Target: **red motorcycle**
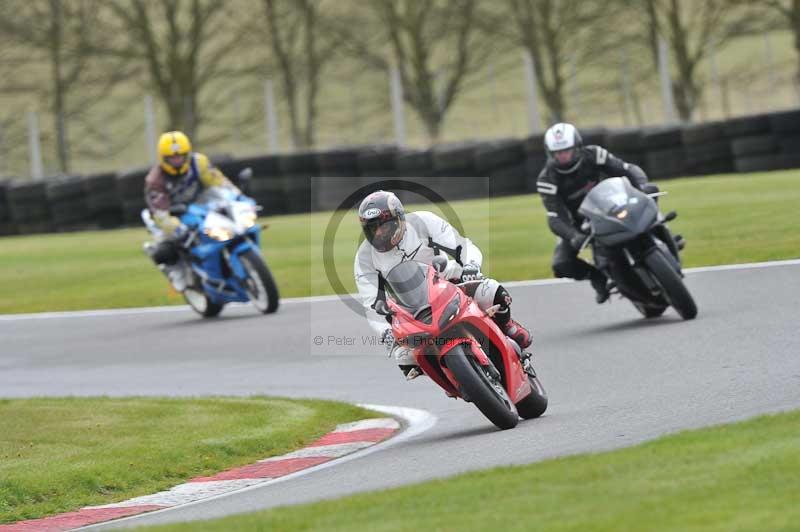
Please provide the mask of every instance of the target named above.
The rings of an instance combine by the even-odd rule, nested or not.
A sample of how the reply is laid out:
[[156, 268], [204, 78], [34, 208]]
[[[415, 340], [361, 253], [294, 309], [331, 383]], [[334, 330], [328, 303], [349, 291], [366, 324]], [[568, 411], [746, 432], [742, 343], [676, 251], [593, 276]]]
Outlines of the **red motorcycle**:
[[377, 312], [390, 318], [395, 341], [411, 348], [418, 366], [451, 397], [459, 397], [474, 404], [490, 421], [503, 430], [516, 427], [520, 416], [526, 419], [540, 417], [547, 408], [548, 398], [531, 364], [531, 355], [523, 352], [514, 341], [505, 336], [491, 318], [499, 306], [493, 307], [484, 313], [467, 293], [473, 281], [456, 285], [439, 276], [447, 261], [442, 257], [436, 257], [432, 266], [412, 261], [403, 262], [392, 269], [385, 278], [386, 298], [378, 300], [375, 307]]

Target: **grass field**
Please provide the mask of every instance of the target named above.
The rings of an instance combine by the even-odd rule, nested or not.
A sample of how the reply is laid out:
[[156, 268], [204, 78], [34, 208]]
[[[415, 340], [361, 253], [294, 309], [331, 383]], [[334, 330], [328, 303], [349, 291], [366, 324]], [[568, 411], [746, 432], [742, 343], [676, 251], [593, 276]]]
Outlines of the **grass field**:
[[[0, 313], [148, 306], [183, 303], [179, 295], [170, 293], [166, 281], [140, 249], [147, 235], [143, 228], [108, 231], [0, 238]], [[800, 170], [778, 172], [682, 179], [660, 182], [669, 195], [660, 199], [663, 211], [676, 209], [680, 216], [670, 225], [674, 232], [683, 234], [689, 243], [683, 255], [686, 267], [795, 258], [800, 257], [800, 239], [794, 214], [800, 201]], [[451, 204], [471, 239], [484, 251], [484, 272], [502, 281], [551, 277], [550, 262], [554, 243], [539, 196], [527, 195], [486, 200], [459, 201]], [[332, 213], [267, 217], [268, 229], [264, 234], [264, 253], [284, 297], [334, 293], [323, 268], [322, 239]], [[333, 244], [334, 267], [346, 291], [353, 291], [352, 264], [360, 233], [355, 215], [346, 213]]]
[[366, 530], [377, 531], [414, 530], [545, 530], [549, 532], [618, 531], [680, 531], [684, 532], [779, 531], [799, 530], [800, 510], [796, 496], [800, 491], [800, 436], [800, 412], [792, 412], [733, 424], [672, 435], [636, 447], [605, 453], [573, 456], [520, 467], [507, 467], [465, 474], [453, 478], [335, 500], [231, 517], [212, 521], [138, 529], [162, 532], [202, 531], [327, 530]]
[[77, 509], [83, 506], [110, 503], [163, 490], [197, 476], [210, 474], [299, 448], [333, 429], [338, 424], [368, 418], [374, 414], [354, 406], [327, 401], [253, 397], [188, 399], [160, 398], [47, 398], [0, 400], [0, 523], [44, 516]]

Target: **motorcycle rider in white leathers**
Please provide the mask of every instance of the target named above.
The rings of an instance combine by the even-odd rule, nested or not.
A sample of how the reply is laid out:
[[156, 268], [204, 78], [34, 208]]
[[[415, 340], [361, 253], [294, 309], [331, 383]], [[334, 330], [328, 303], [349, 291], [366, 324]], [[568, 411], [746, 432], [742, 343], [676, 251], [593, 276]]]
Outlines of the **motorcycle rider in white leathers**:
[[421, 374], [408, 347], [395, 343], [388, 321], [374, 310], [378, 298], [383, 277], [396, 265], [408, 259], [431, 265], [434, 256], [444, 253], [449, 258], [443, 274], [444, 278], [456, 282], [478, 280], [470, 294], [481, 309], [486, 310], [496, 305], [500, 308], [492, 317], [502, 331], [524, 349], [531, 346], [531, 333], [510, 317], [511, 296], [495, 279], [484, 278], [481, 274], [482, 252], [469, 239], [462, 236], [445, 220], [430, 211], [420, 211], [406, 214], [401, 203], [394, 193], [378, 190], [366, 197], [359, 208], [359, 219], [366, 238], [357, 251], [354, 267], [356, 285], [370, 325], [395, 359], [409, 381]]

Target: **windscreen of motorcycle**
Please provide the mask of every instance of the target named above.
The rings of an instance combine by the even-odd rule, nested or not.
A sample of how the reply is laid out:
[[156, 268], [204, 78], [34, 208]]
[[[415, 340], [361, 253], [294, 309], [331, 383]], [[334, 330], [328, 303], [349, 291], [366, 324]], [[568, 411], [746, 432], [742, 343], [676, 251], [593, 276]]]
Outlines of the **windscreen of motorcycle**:
[[405, 308], [413, 311], [429, 304], [429, 299], [427, 278], [428, 266], [411, 260], [396, 265], [385, 277], [388, 292], [393, 299]]
[[232, 233], [233, 234], [237, 231], [234, 222], [228, 217], [215, 211], [210, 211], [204, 220], [203, 227], [206, 232], [216, 229]]
[[588, 218], [592, 216], [605, 216], [610, 215], [617, 209], [624, 208], [628, 203], [630, 195], [628, 189], [632, 187], [626, 178], [616, 177], [603, 180], [594, 187], [587, 195], [579, 207], [579, 213]]
[[579, 208], [579, 214], [589, 220], [597, 236], [604, 244], [615, 245], [644, 232], [655, 222], [658, 210], [653, 200], [630, 184], [627, 178], [621, 177], [607, 179], [601, 182], [589, 192]]
[[257, 214], [255, 206], [252, 203], [237, 201], [230, 203], [230, 209], [234, 221], [237, 227], [237, 232], [242, 233], [254, 225], [257, 219]]

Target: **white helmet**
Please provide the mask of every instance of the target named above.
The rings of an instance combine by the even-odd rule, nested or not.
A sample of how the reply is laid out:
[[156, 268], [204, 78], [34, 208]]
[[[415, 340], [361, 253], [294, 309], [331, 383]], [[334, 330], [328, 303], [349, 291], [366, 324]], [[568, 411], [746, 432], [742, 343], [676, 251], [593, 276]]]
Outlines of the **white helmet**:
[[572, 125], [568, 123], [557, 123], [548, 129], [544, 137], [544, 141], [545, 147], [548, 157], [554, 161], [555, 170], [560, 173], [565, 174], [574, 172], [580, 165], [583, 159], [582, 149], [583, 143], [581, 136], [577, 129]]

